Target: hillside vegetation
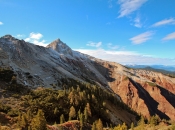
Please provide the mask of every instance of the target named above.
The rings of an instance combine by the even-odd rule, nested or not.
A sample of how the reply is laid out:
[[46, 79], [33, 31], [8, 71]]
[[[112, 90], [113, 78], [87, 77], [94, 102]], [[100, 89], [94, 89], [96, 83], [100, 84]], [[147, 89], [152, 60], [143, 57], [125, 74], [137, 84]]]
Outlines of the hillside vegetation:
[[[70, 79], [62, 79], [61, 87], [64, 89], [60, 90], [55, 89], [54, 84], [52, 89], [40, 87], [34, 90], [30, 89], [26, 86], [23, 86], [17, 83], [15, 75], [12, 70], [6, 69], [1, 69], [0, 74], [1, 79], [0, 80], [1, 84], [0, 88], [2, 97], [0, 101], [0, 110], [2, 117], [8, 121], [4, 122], [1, 119], [1, 125], [6, 125], [11, 128], [32, 129], [35, 127], [37, 128], [36, 124], [41, 125], [45, 125], [42, 127], [46, 127], [46, 124], [61, 124], [67, 121], [74, 120], [78, 120], [80, 128], [86, 127], [91, 130], [92, 125], [99, 121], [106, 126], [112, 126], [117, 125], [110, 119], [110, 111], [108, 108], [108, 104], [112, 104], [114, 108], [121, 111], [125, 111], [129, 114], [133, 116], [134, 118], [132, 122], [136, 121], [136, 118], [139, 119], [139, 117], [136, 112], [133, 111], [126, 105], [113, 93], [96, 85], [93, 85], [88, 83], [84, 83]], [[117, 122], [122, 124], [125, 121], [119, 118]]]
[[[12, 70], [8, 69], [4, 69], [0, 68], [0, 92], [1, 96], [0, 101], [0, 130], [7, 129], [36, 130], [57, 129], [61, 129], [65, 130], [69, 129], [96, 130], [108, 129], [121, 130], [125, 130], [129, 128], [142, 129], [142, 128], [147, 120], [142, 117], [141, 120], [137, 113], [132, 110], [119, 99], [119, 97], [110, 91], [102, 88], [95, 84], [85, 83], [80, 82], [72, 79], [62, 79], [60, 85], [62, 88], [62, 90], [58, 90], [54, 87], [49, 89], [50, 88], [39, 87], [35, 90], [30, 89], [26, 86], [21, 85], [16, 82], [16, 76]], [[152, 118], [154, 119], [150, 119], [150, 124], [157, 125], [162, 121], [157, 117]], [[120, 113], [115, 114], [114, 110], [115, 111]], [[122, 113], [121, 117], [118, 115]], [[127, 120], [130, 118], [130, 121]]]

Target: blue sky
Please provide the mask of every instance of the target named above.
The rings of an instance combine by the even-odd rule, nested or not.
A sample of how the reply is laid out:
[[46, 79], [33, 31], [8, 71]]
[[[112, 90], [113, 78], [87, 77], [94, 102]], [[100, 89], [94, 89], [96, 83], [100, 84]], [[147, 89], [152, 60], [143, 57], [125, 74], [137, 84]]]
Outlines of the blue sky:
[[122, 64], [152, 64], [175, 65], [175, 8], [174, 10], [175, 0], [49, 0], [51, 1], [45, 0], [0, 0], [0, 36], [10, 34], [17, 38], [36, 44], [45, 46], [54, 40], [59, 38], [73, 49], [93, 56], [105, 60], [118, 62]]

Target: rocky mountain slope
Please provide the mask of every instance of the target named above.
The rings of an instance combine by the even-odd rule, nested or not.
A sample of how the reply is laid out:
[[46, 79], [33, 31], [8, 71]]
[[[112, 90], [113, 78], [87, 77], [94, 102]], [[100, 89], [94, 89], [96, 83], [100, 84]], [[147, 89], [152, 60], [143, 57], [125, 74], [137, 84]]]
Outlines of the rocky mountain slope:
[[163, 74], [150, 71], [142, 70], [136, 70], [127, 68], [117, 63], [105, 61], [71, 50], [68, 46], [59, 39], [55, 40], [45, 48], [45, 47], [38, 46], [15, 38], [9, 35], [6, 35], [0, 38], [0, 66], [6, 68], [10, 68], [15, 72], [17, 76], [18, 82], [29, 87], [35, 88], [39, 86], [54, 87], [58, 89], [62, 89], [60, 86], [62, 78], [71, 78], [80, 81], [84, 82], [88, 82], [97, 84], [103, 88], [107, 89], [116, 93], [120, 99], [124, 102], [134, 110], [142, 114], [147, 117], [157, 114], [162, 118], [175, 120], [175, 79], [164, 75]]

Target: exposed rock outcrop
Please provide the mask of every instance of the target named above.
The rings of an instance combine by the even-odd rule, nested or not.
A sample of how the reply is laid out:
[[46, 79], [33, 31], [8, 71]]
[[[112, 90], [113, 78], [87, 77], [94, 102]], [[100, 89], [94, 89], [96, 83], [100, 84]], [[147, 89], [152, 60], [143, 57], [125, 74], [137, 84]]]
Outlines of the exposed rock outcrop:
[[61, 78], [72, 78], [84, 82], [89, 82], [98, 84], [100, 86], [116, 93], [120, 99], [133, 109], [139, 113], [141, 113], [147, 117], [157, 114], [162, 118], [171, 119], [175, 119], [175, 78], [171, 78], [160, 73], [150, 71], [142, 70], [137, 70], [129, 69], [117, 63], [100, 60], [90, 56], [74, 51], [59, 39], [55, 40], [45, 48], [45, 47], [38, 46], [15, 38], [9, 35], [7, 35], [0, 38], [0, 67], [8, 67], [15, 71], [19, 83], [26, 85], [30, 87], [34, 87], [42, 86], [49, 87], [56, 86], [57, 89], [61, 89], [60, 85], [59, 85]]

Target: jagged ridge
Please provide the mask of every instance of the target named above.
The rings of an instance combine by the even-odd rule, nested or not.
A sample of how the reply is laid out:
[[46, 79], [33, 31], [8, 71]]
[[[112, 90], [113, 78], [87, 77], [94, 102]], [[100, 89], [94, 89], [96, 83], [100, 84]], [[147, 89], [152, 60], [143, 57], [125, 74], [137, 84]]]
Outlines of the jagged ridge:
[[142, 114], [148, 117], [151, 115], [157, 114], [162, 118], [171, 119], [175, 119], [175, 105], [173, 101], [175, 100], [175, 79], [164, 75], [163, 74], [150, 71], [142, 70], [137, 70], [129, 69], [117, 63], [109, 62], [97, 59], [72, 50], [64, 43], [59, 39], [54, 41], [46, 47], [46, 48], [29, 43], [24, 42], [26, 41], [16, 39], [9, 35], [5, 36], [0, 38], [0, 65], [5, 67], [9, 67], [15, 71], [18, 77], [18, 82], [32, 87], [44, 86], [49, 87], [56, 86], [57, 89], [60, 89], [59, 83], [61, 78], [71, 78], [83, 82], [89, 82], [97, 84], [106, 89], [110, 91], [114, 91], [120, 97], [118, 98], [122, 100], [133, 109]]

